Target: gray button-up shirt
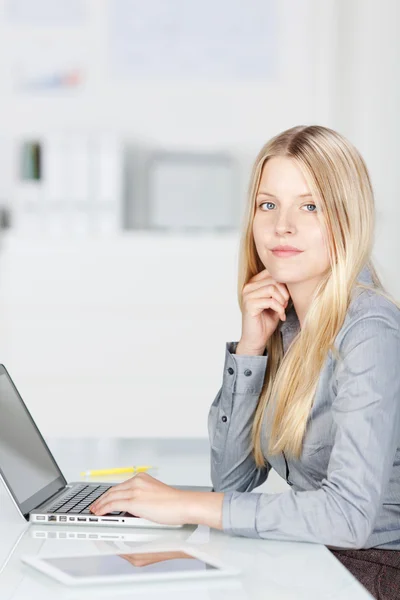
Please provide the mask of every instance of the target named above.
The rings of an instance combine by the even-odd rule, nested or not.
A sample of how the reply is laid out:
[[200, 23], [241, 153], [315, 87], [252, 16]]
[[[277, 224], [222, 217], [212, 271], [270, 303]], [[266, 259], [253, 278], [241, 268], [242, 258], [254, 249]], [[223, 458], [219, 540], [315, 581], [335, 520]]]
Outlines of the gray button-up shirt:
[[[392, 303], [373, 291], [364, 290], [354, 295], [335, 344], [343, 359], [339, 363], [330, 351], [321, 372], [314, 403], [308, 419], [302, 454], [298, 461], [283, 454], [272, 456], [267, 455], [268, 423], [264, 420], [262, 447], [267, 466], [256, 468], [251, 449], [251, 429], [255, 411], [264, 380], [268, 356], [235, 355], [237, 342], [227, 342], [222, 385], [210, 408], [208, 426], [211, 449], [211, 476], [214, 492], [225, 491], [223, 503], [223, 531], [248, 537], [319, 543], [334, 548], [379, 548], [400, 550], [400, 310]], [[272, 466], [292, 487], [283, 493], [256, 493], [252, 491], [266, 480]], [[301, 325], [293, 308], [280, 326], [285, 353]], [[365, 267], [359, 275], [359, 281], [372, 283], [369, 269]]]

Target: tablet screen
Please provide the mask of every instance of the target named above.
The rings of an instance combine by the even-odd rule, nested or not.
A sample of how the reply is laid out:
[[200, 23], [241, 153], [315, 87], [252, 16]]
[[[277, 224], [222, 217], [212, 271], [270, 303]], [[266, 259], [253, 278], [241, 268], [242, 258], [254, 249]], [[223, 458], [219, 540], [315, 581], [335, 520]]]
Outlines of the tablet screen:
[[195, 572], [220, 569], [208, 563], [182, 551], [161, 551], [159, 552], [151, 552], [111, 555], [102, 555], [71, 557], [48, 558], [44, 560], [49, 564], [69, 575], [76, 578], [142, 574], [147, 573], [159, 574], [164, 573]]

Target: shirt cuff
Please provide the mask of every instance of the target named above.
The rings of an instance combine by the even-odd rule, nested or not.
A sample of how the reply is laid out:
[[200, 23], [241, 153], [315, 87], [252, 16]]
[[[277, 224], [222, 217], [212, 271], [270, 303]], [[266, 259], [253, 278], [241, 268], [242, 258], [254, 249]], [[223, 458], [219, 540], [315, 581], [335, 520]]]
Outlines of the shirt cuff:
[[256, 355], [253, 356], [232, 354], [236, 349], [238, 342], [226, 342], [224, 371], [223, 376], [223, 386], [235, 393], [245, 393], [260, 394], [263, 387], [268, 357]]
[[256, 518], [257, 508], [261, 493], [230, 491], [232, 492], [225, 492], [224, 495], [222, 510], [222, 528], [225, 533], [254, 538], [260, 538], [256, 528]]

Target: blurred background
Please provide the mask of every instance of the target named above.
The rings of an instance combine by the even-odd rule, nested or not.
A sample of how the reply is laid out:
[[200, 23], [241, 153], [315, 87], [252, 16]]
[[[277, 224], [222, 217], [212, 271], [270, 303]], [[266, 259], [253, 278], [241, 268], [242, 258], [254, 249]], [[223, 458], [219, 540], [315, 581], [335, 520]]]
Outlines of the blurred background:
[[226, 342], [240, 339], [241, 317], [236, 294], [237, 264], [241, 222], [252, 163], [261, 146], [273, 135], [296, 124], [321, 124], [338, 130], [359, 148], [369, 167], [376, 195], [377, 225], [374, 259], [388, 291], [400, 298], [400, 224], [398, 148], [400, 136], [400, 2], [393, 0], [148, 0], [0, 0], [0, 360], [8, 369], [45, 436], [207, 437], [207, 412], [221, 384]]

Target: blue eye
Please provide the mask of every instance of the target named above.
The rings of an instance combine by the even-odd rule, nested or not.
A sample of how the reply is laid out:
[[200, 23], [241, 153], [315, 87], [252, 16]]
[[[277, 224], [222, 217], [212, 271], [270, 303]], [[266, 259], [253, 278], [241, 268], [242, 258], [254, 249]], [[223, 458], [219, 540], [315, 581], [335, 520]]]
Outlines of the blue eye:
[[[275, 208], [275, 204], [272, 202], [262, 202], [261, 204], [260, 202], [259, 208], [260, 208], [264, 205], [269, 205], [268, 210], [272, 210], [271, 206]], [[313, 207], [314, 210], [308, 210], [305, 212], [314, 212], [316, 211], [317, 208], [315, 204], [310, 203], [304, 206], [309, 207]]]
[[264, 204], [269, 205], [275, 206], [275, 204], [271, 202], [264, 202], [259, 205], [260, 209], [262, 205], [263, 206]]

